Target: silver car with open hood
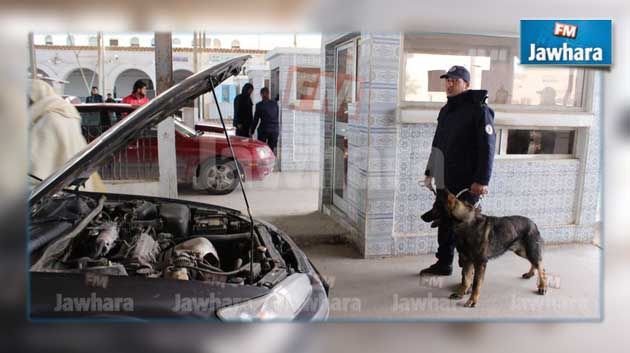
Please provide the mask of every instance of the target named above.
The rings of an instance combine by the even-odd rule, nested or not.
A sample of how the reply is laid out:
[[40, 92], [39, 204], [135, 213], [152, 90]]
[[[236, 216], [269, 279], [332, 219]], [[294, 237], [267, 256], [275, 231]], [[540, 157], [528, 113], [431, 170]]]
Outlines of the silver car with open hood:
[[141, 131], [154, 125], [171, 116], [183, 106], [200, 95], [210, 92], [223, 81], [240, 73], [248, 57], [244, 56], [225, 61], [189, 77], [127, 116], [98, 137], [57, 171], [34, 187], [29, 199], [30, 216], [28, 250], [31, 262], [29, 315], [33, 320], [78, 319], [140, 320], [172, 318], [198, 318], [231, 321], [298, 320], [322, 320], [328, 317], [328, 286], [304, 254], [287, 235], [270, 224], [248, 218], [238, 210], [202, 203], [146, 196], [77, 191], [75, 186], [96, 170], [103, 161], [138, 137]]

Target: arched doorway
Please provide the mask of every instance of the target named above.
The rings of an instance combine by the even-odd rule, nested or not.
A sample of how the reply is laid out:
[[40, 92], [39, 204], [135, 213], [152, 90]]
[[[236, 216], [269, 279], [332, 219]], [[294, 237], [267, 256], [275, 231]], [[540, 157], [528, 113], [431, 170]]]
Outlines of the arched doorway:
[[132, 91], [134, 83], [138, 80], [144, 81], [147, 85], [147, 97], [150, 99], [154, 98], [155, 92], [154, 85], [148, 74], [138, 69], [127, 69], [118, 75], [115, 81], [114, 88], [114, 96], [118, 98], [122, 98], [130, 94]]
[[91, 94], [91, 87], [95, 86], [98, 87], [99, 78], [97, 73], [95, 71], [85, 68], [79, 68], [72, 71], [67, 75], [65, 79], [68, 83], [64, 85], [64, 94], [67, 95], [80, 97], [82, 101], [85, 101], [85, 98]]

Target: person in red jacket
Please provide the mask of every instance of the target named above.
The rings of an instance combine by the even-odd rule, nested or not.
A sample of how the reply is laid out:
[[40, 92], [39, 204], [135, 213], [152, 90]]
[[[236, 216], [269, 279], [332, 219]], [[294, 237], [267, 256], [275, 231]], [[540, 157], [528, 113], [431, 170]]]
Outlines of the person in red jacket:
[[146, 96], [147, 84], [141, 80], [137, 80], [134, 84], [132, 93], [122, 99], [122, 103], [130, 104], [134, 106], [140, 106], [145, 104], [150, 100]]

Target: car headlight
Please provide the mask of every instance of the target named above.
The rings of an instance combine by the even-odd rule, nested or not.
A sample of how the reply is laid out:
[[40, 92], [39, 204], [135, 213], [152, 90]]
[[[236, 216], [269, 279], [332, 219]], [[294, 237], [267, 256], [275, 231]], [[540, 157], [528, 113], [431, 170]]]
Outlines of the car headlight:
[[269, 148], [265, 147], [259, 147], [257, 148], [256, 148], [259, 158], [263, 159], [267, 158], [271, 156], [271, 151]]
[[216, 312], [219, 318], [226, 321], [291, 320], [295, 317], [311, 294], [312, 288], [308, 276], [299, 272], [288, 277], [271, 290], [271, 292], [263, 296], [237, 304], [221, 308]]

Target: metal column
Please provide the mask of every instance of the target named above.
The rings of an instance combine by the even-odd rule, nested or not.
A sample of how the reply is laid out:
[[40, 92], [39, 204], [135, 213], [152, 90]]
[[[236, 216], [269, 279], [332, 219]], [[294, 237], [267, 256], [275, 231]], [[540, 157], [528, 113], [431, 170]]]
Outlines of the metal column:
[[35, 50], [34, 45], [34, 36], [33, 32], [29, 32], [28, 36], [29, 54], [30, 67], [31, 73], [31, 78], [36, 80], [37, 76], [37, 66]]
[[[172, 118], [167, 118], [158, 125], [158, 151], [159, 173], [159, 193], [161, 197], [177, 198], [177, 172], [174, 124]], [[156, 78], [156, 88], [158, 96], [173, 85], [172, 42], [172, 38], [171, 33], [159, 33], [155, 32], [155, 56]]]

